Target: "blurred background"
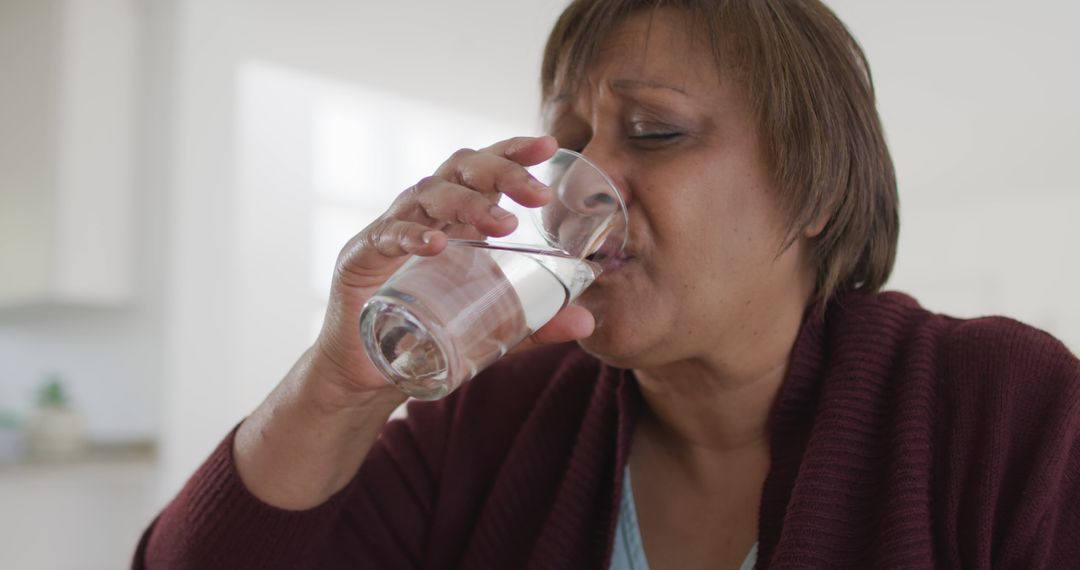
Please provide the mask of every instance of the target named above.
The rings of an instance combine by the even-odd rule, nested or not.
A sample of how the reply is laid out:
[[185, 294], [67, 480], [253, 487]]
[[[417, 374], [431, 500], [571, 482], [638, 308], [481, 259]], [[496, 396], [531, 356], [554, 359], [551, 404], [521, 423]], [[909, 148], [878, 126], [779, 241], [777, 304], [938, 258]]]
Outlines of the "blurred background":
[[[319, 323], [338, 247], [385, 208], [397, 193], [431, 171], [455, 148], [481, 146], [511, 135], [538, 132], [538, 70], [543, 41], [566, 0], [491, 0], [364, 2], [351, 0], [0, 0], [0, 569], [101, 569], [125, 567], [141, 530], [225, 434], [262, 399], [313, 339]], [[863, 44], [874, 70], [882, 116], [899, 173], [903, 220], [899, 256], [891, 287], [913, 293], [926, 307], [960, 316], [1007, 314], [1045, 329], [1080, 351], [1080, 223], [1080, 175], [1080, 36], [1074, 32], [1080, 4], [1063, 0], [836, 0], [830, 3]]]

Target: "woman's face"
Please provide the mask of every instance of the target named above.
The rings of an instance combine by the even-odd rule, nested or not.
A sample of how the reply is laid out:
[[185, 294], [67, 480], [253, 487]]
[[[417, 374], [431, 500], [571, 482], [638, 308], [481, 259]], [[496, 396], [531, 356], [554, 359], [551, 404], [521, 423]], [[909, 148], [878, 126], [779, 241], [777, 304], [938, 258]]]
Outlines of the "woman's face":
[[545, 104], [546, 129], [565, 147], [580, 150], [609, 173], [626, 198], [630, 220], [630, 236], [624, 262], [603, 274], [577, 301], [597, 318], [597, 331], [580, 345], [607, 362], [621, 367], [646, 368], [683, 360], [735, 353], [765, 339], [792, 310], [800, 315], [812, 290], [814, 273], [805, 259], [803, 238], [782, 252], [788, 220], [779, 207], [771, 174], [764, 156], [753, 117], [741, 86], [719, 72], [708, 49], [687, 39], [687, 25], [680, 12], [664, 9], [629, 16], [607, 37], [578, 92], [561, 94]]

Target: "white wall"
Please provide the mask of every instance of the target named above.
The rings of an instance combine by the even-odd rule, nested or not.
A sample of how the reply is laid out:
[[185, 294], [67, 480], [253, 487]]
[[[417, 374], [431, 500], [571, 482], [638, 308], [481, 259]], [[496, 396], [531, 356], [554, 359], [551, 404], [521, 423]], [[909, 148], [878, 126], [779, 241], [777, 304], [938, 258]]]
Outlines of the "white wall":
[[1080, 290], [1080, 223], [1080, 179], [1075, 166], [1080, 147], [1080, 36], [1074, 29], [1080, 18], [1080, 3], [1054, 0], [1021, 3], [991, 0], [945, 2], [925, 0], [889, 1], [837, 0], [829, 2], [863, 45], [874, 73], [881, 113], [898, 172], [901, 201], [901, 234], [898, 260], [891, 287], [909, 291], [930, 308], [962, 316], [1006, 314], [1049, 330], [1080, 353], [1080, 304], [1074, 293]]

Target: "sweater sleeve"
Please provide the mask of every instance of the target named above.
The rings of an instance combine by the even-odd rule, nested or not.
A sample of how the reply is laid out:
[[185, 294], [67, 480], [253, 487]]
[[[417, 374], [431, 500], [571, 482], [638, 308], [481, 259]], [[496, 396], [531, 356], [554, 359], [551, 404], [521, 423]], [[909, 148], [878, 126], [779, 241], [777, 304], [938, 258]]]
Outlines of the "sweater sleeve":
[[1058, 453], [1051, 453], [1046, 459], [1045, 475], [1033, 483], [1046, 490], [1046, 509], [1039, 516], [1035, 550], [1030, 568], [1052, 569], [1073, 566], [1080, 561], [1080, 505], [1080, 360], [1073, 358], [1063, 358], [1059, 365], [1055, 384], [1061, 386], [1062, 410], [1063, 420], [1060, 426], [1048, 434]]
[[450, 410], [455, 398], [420, 407], [410, 402], [408, 418], [387, 423], [355, 478], [343, 489], [321, 505], [305, 511], [289, 511], [269, 505], [250, 493], [238, 475], [232, 452], [235, 429], [225, 438], [143, 535], [138, 546], [132, 568], [149, 570], [166, 569], [292, 570], [308, 568], [366, 568], [391, 569], [418, 568], [434, 497]]
[[1080, 527], [1080, 434], [1076, 433], [1080, 428], [1074, 428], [1071, 450], [1066, 467], [1054, 493], [1056, 508], [1047, 513], [1045, 524], [1050, 538], [1047, 545], [1048, 559], [1042, 564], [1042, 568], [1061, 567], [1066, 564], [1074, 564], [1080, 561]]
[[944, 363], [949, 381], [944, 387], [944, 431], [938, 502], [944, 509], [943, 537], [953, 537], [942, 542], [950, 567], [1048, 569], [1072, 567], [1080, 557], [1080, 461], [1080, 362], [1057, 340], [1043, 332], [1007, 319], [992, 318], [963, 322], [952, 331]]

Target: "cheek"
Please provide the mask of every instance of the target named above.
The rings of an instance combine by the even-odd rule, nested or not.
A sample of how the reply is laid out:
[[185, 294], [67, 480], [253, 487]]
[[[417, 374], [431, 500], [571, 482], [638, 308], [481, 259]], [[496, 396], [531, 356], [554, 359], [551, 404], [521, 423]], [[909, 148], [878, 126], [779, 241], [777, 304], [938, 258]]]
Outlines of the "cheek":
[[748, 207], [745, 190], [724, 162], [712, 163], [709, 168], [702, 168], [702, 161], [685, 161], [676, 168], [653, 172], [647, 187], [635, 195], [644, 218], [658, 245], [669, 244], [674, 247], [687, 247], [688, 242], [696, 244], [730, 240], [732, 231], [738, 227]]
[[711, 194], [702, 194], [693, 202], [701, 207], [671, 209], [665, 215], [653, 217], [657, 232], [655, 258], [649, 260], [652, 266], [654, 299], [665, 299], [667, 309], [675, 313], [677, 323], [706, 327], [710, 321], [724, 322], [723, 315], [745, 305], [763, 289], [769, 288], [768, 280], [777, 278], [774, 265], [777, 261], [782, 235], [775, 222], [775, 212], [747, 193], [722, 188]]

